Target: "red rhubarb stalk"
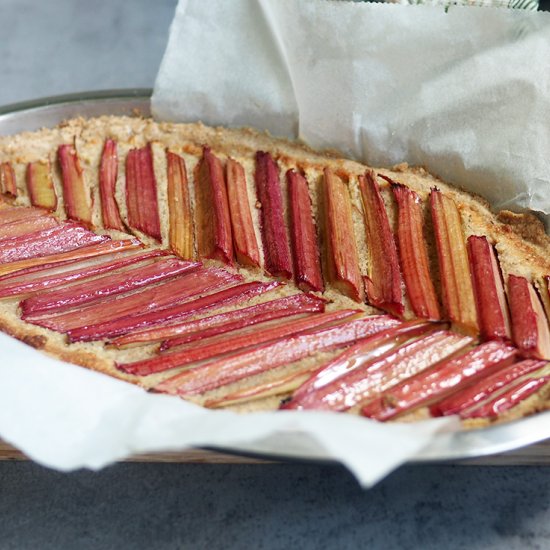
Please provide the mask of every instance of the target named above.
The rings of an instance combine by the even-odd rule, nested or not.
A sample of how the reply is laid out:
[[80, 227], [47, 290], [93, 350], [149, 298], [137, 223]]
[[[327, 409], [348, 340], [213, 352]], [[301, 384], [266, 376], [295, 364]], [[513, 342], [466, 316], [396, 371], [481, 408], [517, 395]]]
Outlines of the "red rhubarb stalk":
[[368, 274], [365, 278], [365, 288], [368, 302], [375, 307], [386, 310], [400, 317], [404, 310], [401, 286], [401, 277], [396, 244], [390, 226], [384, 202], [373, 170], [367, 170], [364, 176], [359, 176], [359, 185], [365, 216], [365, 221], [368, 251]]
[[[322, 377], [318, 380], [318, 387], [313, 390], [294, 397], [284, 408], [344, 411], [358, 405], [372, 397], [393, 387], [402, 381], [426, 370], [471, 342], [471, 338], [447, 331], [438, 331], [390, 349], [379, 357], [372, 357], [372, 350], [368, 349], [351, 357], [346, 357], [342, 362], [330, 365], [332, 371], [339, 369], [348, 371], [341, 376], [327, 383]], [[332, 378], [329, 370], [327, 379]]]
[[67, 217], [80, 222], [88, 227], [92, 226], [92, 200], [84, 182], [83, 173], [77, 153], [74, 145], [69, 144], [59, 145], [58, 152], [58, 157], [61, 169], [62, 176], [63, 196]]
[[167, 190], [169, 213], [169, 235], [170, 247], [175, 254], [184, 259], [192, 260], [194, 256], [194, 243], [193, 220], [186, 168], [184, 159], [177, 154], [167, 151], [166, 155], [167, 165]]
[[57, 207], [57, 197], [51, 173], [51, 166], [49, 161], [36, 161], [28, 164], [26, 176], [27, 182], [27, 188], [31, 204], [37, 207], [43, 208], [50, 211], [55, 211]]
[[161, 234], [157, 195], [157, 185], [154, 172], [152, 152], [150, 143], [144, 147], [130, 150], [126, 158], [126, 199], [128, 214], [128, 222], [131, 227], [160, 242], [162, 238]]
[[451, 395], [445, 399], [431, 406], [430, 411], [433, 416], [438, 416], [460, 414], [464, 411], [480, 404], [504, 388], [514, 383], [520, 378], [528, 374], [536, 371], [542, 368], [546, 363], [545, 361], [530, 359], [526, 359], [502, 369], [491, 375], [483, 378], [462, 390]]
[[289, 170], [286, 175], [288, 184], [289, 203], [290, 211], [291, 238], [293, 254], [295, 279], [299, 288], [306, 291], [324, 291], [324, 286], [321, 271], [319, 250], [315, 225], [312, 210], [311, 199], [309, 193], [308, 184], [304, 176], [293, 170]]
[[44, 270], [57, 266], [76, 263], [77, 262], [110, 254], [134, 249], [141, 248], [142, 244], [136, 239], [129, 239], [125, 240], [109, 240], [92, 245], [65, 252], [14, 262], [8, 264], [0, 265], [0, 277], [4, 277], [8, 276], [13, 277]]
[[352, 344], [361, 339], [366, 338], [397, 323], [397, 321], [388, 317], [379, 316], [377, 317], [365, 317], [326, 328], [322, 328], [306, 334], [292, 336], [273, 343], [264, 344], [244, 353], [238, 352], [229, 355], [186, 370], [154, 387], [155, 391], [181, 395], [190, 395], [214, 389], [292, 362], [298, 361], [321, 351], [335, 350]]
[[117, 143], [111, 139], [106, 139], [102, 154], [99, 172], [99, 187], [101, 202], [101, 206], [103, 225], [105, 228], [123, 231], [125, 230], [115, 198], [117, 177], [118, 175], [118, 164]]
[[532, 284], [524, 277], [510, 275], [508, 279], [508, 295], [510, 307], [513, 340], [515, 344], [521, 351], [526, 356], [544, 359], [550, 359], [550, 332], [547, 319], [541, 302]]
[[128, 364], [117, 364], [117, 368], [125, 373], [144, 376], [191, 364], [196, 362], [214, 358], [236, 350], [242, 350], [252, 347], [256, 347], [269, 341], [280, 340], [348, 317], [355, 312], [342, 310], [335, 312], [314, 314], [282, 324], [270, 325], [266, 327], [252, 327], [234, 334], [228, 339], [224, 335], [193, 343], [176, 352], [159, 356]]
[[154, 261], [148, 265], [140, 265], [116, 274], [110, 274], [88, 281], [69, 285], [61, 289], [28, 298], [22, 302], [20, 306], [24, 316], [40, 315], [47, 312], [56, 313], [106, 297], [128, 292], [163, 281], [197, 268], [197, 264], [172, 258], [166, 258], [158, 261]]
[[418, 317], [435, 321], [441, 319], [439, 304], [430, 272], [427, 248], [423, 233], [424, 222], [421, 201], [418, 195], [412, 190], [401, 184], [395, 183], [389, 180], [392, 185], [392, 189], [398, 205], [398, 214], [397, 231], [401, 266], [408, 297], [414, 314]]
[[443, 302], [447, 316], [460, 330], [475, 335], [479, 332], [475, 301], [461, 217], [460, 213], [453, 199], [445, 195], [437, 189], [432, 189], [430, 196], [430, 201], [441, 279]]
[[22, 260], [55, 254], [106, 241], [109, 237], [96, 234], [75, 223], [68, 222], [49, 229], [34, 232], [26, 235], [2, 240], [0, 244], [0, 263], [18, 262]]
[[364, 302], [364, 292], [363, 283], [359, 267], [359, 262], [353, 224], [351, 201], [347, 185], [335, 174], [328, 167], [324, 171], [324, 219], [326, 266], [327, 278], [339, 291], [358, 302]]
[[42, 209], [30, 207], [8, 207], [1, 203], [0, 204], [0, 228], [5, 225], [20, 221], [28, 220], [32, 217], [43, 217], [48, 215]]
[[0, 189], [2, 194], [14, 197], [18, 196], [17, 195], [17, 190], [15, 174], [14, 170], [10, 162], [4, 162], [0, 164]]
[[310, 377], [293, 395], [292, 399], [282, 407], [286, 409], [301, 408], [301, 402], [311, 394], [314, 399], [322, 394], [318, 392], [352, 371], [359, 369], [364, 370], [365, 365], [369, 364], [379, 357], [387, 355], [389, 351], [397, 347], [412, 338], [436, 331], [439, 326], [416, 320], [398, 324], [363, 341], [351, 347], [335, 358], [317, 368]]
[[277, 286], [277, 282], [267, 283], [252, 282], [233, 286], [193, 300], [185, 301], [169, 307], [163, 307], [157, 311], [148, 312], [71, 330], [68, 334], [70, 341], [90, 341], [102, 339], [111, 339], [127, 333], [130, 341], [134, 333], [139, 342], [140, 335], [134, 331], [141, 329], [152, 327], [179, 320], [213, 309], [227, 306], [241, 301], [270, 290]]
[[92, 304], [84, 306], [62, 314], [45, 317], [24, 317], [24, 319], [35, 324], [61, 332], [65, 332], [78, 328], [116, 320], [128, 316], [139, 315], [167, 307], [175, 303], [180, 303], [198, 294], [210, 291], [238, 280], [238, 278], [226, 272], [212, 269], [203, 269], [187, 273], [153, 287], [126, 295], [109, 297], [99, 300]]
[[195, 177], [195, 209], [197, 240], [199, 257], [204, 258], [216, 259], [226, 264], [233, 264], [233, 245], [227, 192], [222, 163], [219, 158], [214, 155], [206, 146], [203, 150], [203, 155], [196, 168]]
[[268, 152], [257, 151], [256, 156], [256, 162], [255, 181], [257, 194], [261, 207], [261, 228], [266, 269], [271, 275], [288, 279], [292, 278], [292, 264], [291, 260], [289, 242], [284, 221], [284, 213], [283, 200], [278, 168], [277, 164]]
[[467, 242], [469, 259], [481, 336], [486, 340], [497, 339], [511, 340], [511, 331], [508, 310], [501, 273], [494, 249], [485, 236], [470, 236]]
[[550, 382], [550, 376], [547, 375], [539, 378], [530, 378], [522, 379], [513, 384], [503, 392], [486, 401], [479, 406], [463, 412], [460, 417], [464, 419], [471, 418], [489, 418], [498, 416], [514, 407], [526, 399], [540, 390]]
[[233, 159], [229, 158], [226, 165], [227, 177], [227, 187], [228, 199], [235, 250], [237, 259], [241, 264], [255, 267], [259, 267], [260, 263], [260, 254], [257, 240], [251, 213], [246, 178], [243, 166]]
[[514, 361], [517, 354], [517, 349], [498, 341], [488, 341], [470, 350], [440, 362], [435, 368], [427, 370], [412, 378], [404, 380], [363, 407], [361, 413], [365, 416], [384, 421], [422, 406], [431, 404], [495, 371], [506, 367]]
[[2, 244], [4, 239], [12, 239], [18, 237], [24, 237], [25, 235], [32, 234], [57, 227], [59, 223], [55, 217], [47, 215], [43, 216], [37, 216], [31, 217], [26, 220], [21, 220], [0, 226], [0, 245]]
[[[0, 298], [18, 296], [36, 292], [47, 289], [51, 289], [65, 284], [92, 277], [116, 270], [128, 266], [138, 264], [144, 261], [149, 260], [162, 254], [158, 249], [144, 254], [136, 255], [126, 255], [120, 254], [121, 257], [115, 256], [115, 258], [105, 261], [102, 257], [100, 263], [96, 262], [92, 265], [88, 265], [75, 269], [70, 269], [73, 264], [62, 269], [58, 268], [53, 268], [54, 274], [49, 270], [42, 270], [38, 272], [38, 276], [28, 277], [7, 278], [0, 281]], [[45, 271], [48, 274], [41, 275]]]
[[270, 301], [200, 319], [193, 320], [182, 324], [160, 329], [162, 335], [161, 339], [172, 338], [165, 341], [161, 347], [161, 351], [213, 336], [219, 335], [260, 323], [306, 313], [323, 312], [325, 308], [325, 301], [312, 294], [297, 294]]

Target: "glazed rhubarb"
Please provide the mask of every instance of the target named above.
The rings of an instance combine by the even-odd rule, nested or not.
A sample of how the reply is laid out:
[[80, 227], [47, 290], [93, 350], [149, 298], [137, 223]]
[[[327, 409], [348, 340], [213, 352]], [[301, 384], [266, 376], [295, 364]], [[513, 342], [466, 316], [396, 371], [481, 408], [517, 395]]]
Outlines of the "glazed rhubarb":
[[541, 302], [532, 284], [524, 277], [509, 275], [508, 282], [508, 294], [511, 317], [513, 342], [521, 351], [526, 356], [544, 359], [550, 359], [550, 332], [547, 319]]
[[279, 170], [277, 164], [270, 154], [262, 151], [257, 151], [256, 158], [255, 181], [257, 194], [261, 207], [261, 229], [265, 259], [265, 267], [271, 275], [288, 279], [292, 278], [292, 264], [288, 237], [284, 220], [284, 211], [282, 191], [279, 179]]
[[167, 170], [167, 199], [169, 211], [169, 241], [171, 250], [177, 255], [184, 259], [191, 260], [194, 256], [194, 243], [193, 220], [186, 168], [184, 160], [181, 156], [169, 151], [166, 152]]
[[[344, 411], [356, 406], [395, 386], [404, 380], [423, 372], [470, 343], [472, 339], [449, 331], [438, 331], [412, 340], [388, 351], [376, 358], [376, 348], [357, 349], [354, 355], [331, 364], [325, 372], [321, 372], [316, 379], [317, 383], [310, 391], [298, 393], [284, 408]], [[326, 375], [329, 380], [338, 369], [346, 372], [329, 383], [322, 377]]]
[[142, 315], [148, 312], [152, 312], [190, 299], [197, 294], [207, 292], [236, 281], [238, 278], [222, 270], [208, 269], [200, 269], [184, 274], [156, 286], [126, 295], [110, 297], [99, 300], [92, 304], [83, 306], [59, 315], [24, 317], [28, 321], [39, 326], [62, 332], [66, 332], [81, 327], [87, 327], [120, 319], [124, 317]]
[[341, 292], [357, 302], [364, 302], [363, 282], [359, 267], [359, 262], [354, 232], [351, 201], [347, 185], [331, 169], [325, 168], [324, 173], [323, 189], [324, 195], [324, 220], [325, 238], [326, 270], [329, 281]]
[[233, 264], [233, 244], [228, 199], [223, 167], [220, 159], [211, 152], [210, 148], [206, 147], [203, 150], [203, 155], [196, 168], [195, 177], [195, 217], [199, 258], [215, 259], [227, 264]]
[[8, 206], [4, 203], [0, 202], [0, 228], [5, 225], [20, 221], [24, 221], [29, 219], [32, 217], [43, 217], [46, 215], [43, 209], [30, 207], [29, 208], [15, 207]]
[[303, 334], [290, 337], [271, 343], [265, 344], [244, 353], [238, 352], [183, 371], [155, 386], [156, 391], [180, 395], [191, 395], [214, 389], [266, 371], [287, 364], [303, 359], [321, 351], [336, 350], [395, 325], [399, 321], [383, 316], [365, 317]]
[[38, 161], [27, 164], [26, 181], [29, 198], [32, 205], [38, 207], [51, 211], [55, 211], [57, 207], [57, 197], [51, 173], [51, 166], [49, 161]]
[[368, 263], [368, 274], [365, 278], [365, 289], [368, 302], [375, 307], [385, 310], [400, 317], [404, 311], [401, 284], [401, 277], [396, 244], [390, 226], [384, 202], [374, 172], [369, 170], [358, 179], [365, 217], [365, 223], [367, 239]]
[[422, 406], [429, 405], [468, 385], [513, 363], [517, 354], [517, 350], [511, 346], [499, 341], [488, 341], [472, 349], [449, 358], [438, 363], [435, 367], [403, 381], [370, 402], [362, 408], [361, 413], [365, 416], [381, 421], [385, 421], [393, 418], [398, 415], [412, 411]]
[[[168, 331], [169, 327], [163, 326], [169, 322], [180, 321], [184, 319], [212, 309], [219, 309], [269, 291], [278, 286], [276, 282], [265, 283], [251, 282], [232, 286], [195, 299], [189, 299], [171, 306], [162, 307], [157, 311], [148, 312], [71, 330], [68, 334], [70, 341], [90, 341], [102, 339], [112, 339], [122, 335], [127, 335], [126, 339], [118, 339], [112, 343], [118, 346], [126, 345], [141, 341], [148, 343], [156, 341], [157, 331]], [[142, 333], [137, 331], [153, 327], [148, 333]]]
[[441, 315], [438, 300], [430, 272], [427, 248], [423, 232], [424, 221], [421, 202], [417, 193], [405, 186], [389, 180], [392, 186], [392, 190], [398, 206], [397, 237], [398, 238], [400, 263], [407, 293], [414, 314], [418, 317], [435, 321], [441, 319]]
[[494, 248], [485, 236], [470, 236], [467, 241], [468, 253], [481, 336], [486, 340], [497, 339], [511, 340], [511, 331], [507, 303], [503, 285], [502, 277]]
[[75, 223], [69, 222], [50, 228], [16, 237], [0, 240], [0, 263], [3, 264], [65, 252], [90, 245], [105, 242], [109, 237], [96, 234]]
[[25, 317], [42, 314], [47, 312], [56, 313], [106, 297], [120, 294], [131, 291], [163, 281], [197, 268], [198, 264], [184, 261], [173, 258], [164, 258], [157, 261], [153, 260], [147, 265], [139, 265], [115, 274], [108, 274], [92, 280], [69, 285], [61, 289], [28, 298], [20, 304], [22, 313]]
[[304, 176], [294, 170], [289, 170], [286, 175], [288, 187], [290, 218], [290, 231], [293, 255], [295, 280], [298, 287], [305, 291], [324, 291], [324, 285], [321, 272], [320, 257], [316, 229], [313, 216], [308, 184]]
[[17, 195], [17, 190], [15, 174], [14, 170], [10, 162], [4, 162], [0, 164], [0, 190], [2, 194], [14, 197], [18, 196]]
[[139, 231], [159, 242], [162, 240], [158, 208], [157, 191], [157, 183], [155, 178], [151, 145], [149, 144], [143, 147], [130, 150], [126, 158], [126, 200], [128, 215], [128, 222], [130, 227]]
[[486, 418], [494, 418], [508, 411], [540, 390], [550, 382], [550, 375], [546, 374], [539, 377], [527, 377], [518, 381], [503, 392], [489, 399], [477, 407], [465, 411], [460, 415], [463, 419]]
[[134, 239], [126, 239], [122, 240], [105, 240], [97, 244], [86, 246], [65, 252], [32, 258], [0, 265], [0, 277], [11, 275], [18, 276], [51, 268], [51, 267], [74, 263], [87, 259], [94, 258], [122, 251], [136, 249], [142, 246], [140, 242]]
[[101, 203], [102, 221], [105, 228], [123, 231], [125, 230], [115, 198], [117, 177], [118, 177], [118, 162], [117, 143], [112, 139], [106, 139], [101, 158], [99, 172], [99, 188]]
[[226, 164], [228, 202], [231, 219], [231, 223], [236, 257], [240, 264], [255, 267], [260, 267], [260, 253], [252, 218], [244, 169], [241, 164], [229, 157]]
[[0, 226], [0, 246], [5, 239], [13, 239], [17, 237], [22, 237], [29, 234], [35, 234], [41, 231], [51, 229], [60, 225], [59, 221], [55, 217], [49, 215], [29, 217], [27, 220], [21, 220]]
[[440, 330], [445, 325], [439, 324], [431, 324], [421, 320], [414, 320], [401, 323], [397, 323], [386, 330], [377, 333], [369, 338], [362, 340], [325, 364], [320, 365], [304, 383], [293, 395], [291, 400], [285, 404], [283, 408], [299, 408], [300, 401], [309, 394], [314, 394], [324, 387], [355, 370], [362, 368], [368, 363], [375, 359], [385, 355], [410, 339]]
[[431, 406], [430, 411], [433, 416], [437, 416], [457, 414], [461, 414], [465, 411], [480, 404], [505, 388], [515, 384], [519, 379], [540, 369], [546, 365], [546, 361], [533, 359], [526, 359], [502, 369], [491, 375], [483, 378], [459, 392], [453, 394], [447, 398]]
[[251, 347], [256, 347], [270, 341], [281, 340], [300, 333], [344, 319], [355, 313], [351, 310], [342, 310], [340, 311], [315, 314], [310, 314], [302, 318], [288, 321], [283, 324], [270, 324], [266, 327], [258, 326], [242, 330], [233, 334], [228, 339], [224, 335], [206, 339], [200, 342], [194, 342], [185, 346], [176, 352], [163, 354], [159, 356], [132, 363], [116, 365], [124, 373], [145, 376], [183, 366], [196, 362], [211, 359], [238, 350], [243, 351]]
[[80, 161], [75, 148], [73, 144], [64, 144], [59, 146], [58, 151], [58, 157], [61, 169], [63, 193], [65, 211], [68, 218], [80, 222], [86, 226], [91, 228], [92, 222], [92, 200], [89, 192], [86, 188]]
[[297, 294], [254, 305], [248, 307], [219, 314], [160, 329], [158, 334], [162, 334], [162, 339], [167, 339], [161, 347], [162, 351], [205, 338], [223, 334], [261, 323], [296, 315], [318, 312], [323, 312], [325, 308], [325, 301], [312, 294]]
[[84, 265], [72, 270], [73, 264], [64, 268], [55, 268], [48, 270], [42, 270], [34, 274], [30, 273], [25, 276], [16, 278], [12, 277], [0, 280], [0, 298], [20, 296], [54, 288], [67, 284], [117, 270], [128, 266], [135, 265], [159, 256], [163, 252], [157, 250], [146, 253], [126, 255], [122, 252], [113, 259], [109, 258], [105, 259], [100, 257], [100, 261], [95, 261], [91, 266], [89, 262], [83, 261]]
[[468, 257], [460, 213], [453, 199], [434, 187], [430, 195], [430, 205], [433, 222], [440, 273], [443, 301], [447, 316], [457, 328], [470, 334], [476, 335], [479, 331], [474, 294], [470, 273]]

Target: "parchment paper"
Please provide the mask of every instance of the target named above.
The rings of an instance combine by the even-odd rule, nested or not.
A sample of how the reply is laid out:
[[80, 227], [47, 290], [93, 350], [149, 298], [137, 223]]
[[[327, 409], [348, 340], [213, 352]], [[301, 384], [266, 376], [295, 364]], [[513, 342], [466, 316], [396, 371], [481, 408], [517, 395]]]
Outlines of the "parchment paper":
[[[315, 147], [338, 147], [345, 153], [381, 166], [404, 160], [424, 164], [445, 178], [483, 193], [498, 206], [513, 203], [548, 213], [550, 62], [550, 20], [546, 15], [470, 8], [445, 10], [441, 8], [359, 4], [322, 1], [193, 0], [179, 3], [152, 101], [156, 117], [167, 120], [202, 120], [207, 123], [264, 128], [277, 135], [299, 136]], [[425, 447], [437, 431], [457, 429], [456, 419], [451, 418], [404, 425], [383, 425], [347, 414], [284, 412], [243, 415], [202, 409], [172, 397], [149, 394], [133, 386], [45, 356], [0, 333], [0, 436], [43, 464], [59, 469], [98, 468], [134, 453], [205, 445], [237, 448], [241, 445], [273, 448], [279, 441], [282, 452], [306, 452], [340, 461], [352, 471], [363, 486], [370, 486]]]

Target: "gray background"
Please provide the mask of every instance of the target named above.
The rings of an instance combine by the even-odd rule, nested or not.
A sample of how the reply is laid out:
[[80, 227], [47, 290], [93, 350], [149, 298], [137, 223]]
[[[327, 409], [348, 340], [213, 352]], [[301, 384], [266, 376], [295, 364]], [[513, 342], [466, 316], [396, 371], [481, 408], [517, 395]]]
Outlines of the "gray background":
[[[57, 473], [30, 463], [0, 462], [0, 549], [147, 548], [457, 548], [550, 548], [550, 470], [540, 467], [409, 466], [399, 470], [370, 491], [363, 492], [344, 468], [301, 464], [249, 465], [119, 464], [99, 472]], [[0, 105], [56, 94], [121, 87], [152, 87], [163, 50], [176, 1], [54, 0], [0, 0]]]

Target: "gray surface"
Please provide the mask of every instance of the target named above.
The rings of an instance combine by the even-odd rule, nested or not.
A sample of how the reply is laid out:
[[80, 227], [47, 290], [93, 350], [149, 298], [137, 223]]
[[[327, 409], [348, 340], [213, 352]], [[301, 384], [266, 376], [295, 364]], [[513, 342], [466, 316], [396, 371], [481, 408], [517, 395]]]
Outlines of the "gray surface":
[[5, 549], [37, 548], [42, 549], [155, 548], [215, 549], [220, 548], [299, 548], [303, 549], [420, 548], [427, 550], [456, 549], [509, 549], [548, 548], [550, 544], [549, 471], [535, 468], [407, 467], [395, 473], [369, 492], [362, 492], [348, 473], [338, 468], [304, 465], [181, 465], [121, 464], [97, 473], [84, 472], [62, 475], [28, 464], [7, 463], [0, 466], [0, 548]]
[[[339, 468], [304, 465], [246, 466], [123, 464], [98, 472], [56, 473], [31, 464], [0, 462], [0, 549], [51, 548], [383, 548], [550, 548], [550, 471], [546, 468], [491, 468], [434, 466], [408, 467], [398, 471], [371, 491], [362, 492], [348, 473]], [[53, 94], [114, 87], [151, 87], [162, 55], [175, 1], [119, 0], [0, 0], [1, 37], [0, 42], [0, 105]]]

